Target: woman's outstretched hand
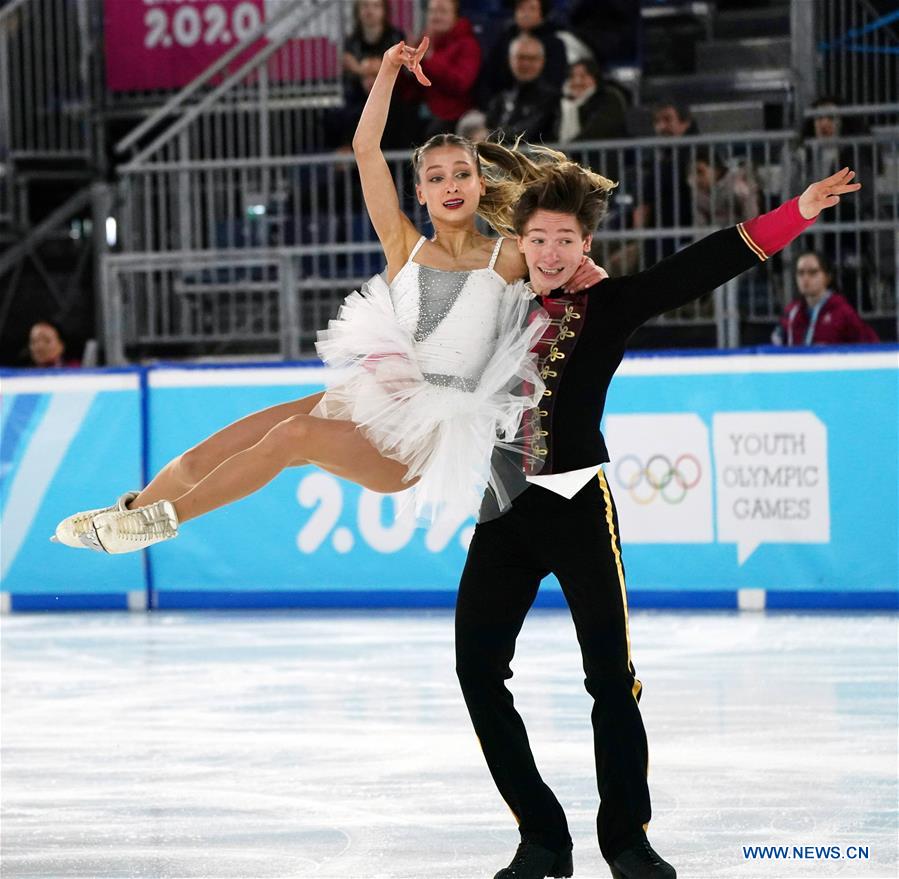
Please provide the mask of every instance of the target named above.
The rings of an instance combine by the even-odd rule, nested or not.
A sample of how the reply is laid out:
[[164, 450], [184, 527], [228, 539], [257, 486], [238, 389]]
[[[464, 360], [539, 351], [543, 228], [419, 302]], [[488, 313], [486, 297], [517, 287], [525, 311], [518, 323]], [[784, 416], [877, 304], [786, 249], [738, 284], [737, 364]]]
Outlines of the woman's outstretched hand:
[[804, 219], [809, 220], [814, 219], [823, 210], [834, 206], [839, 203], [841, 195], [857, 191], [861, 188], [861, 184], [851, 182], [855, 176], [855, 172], [847, 166], [834, 174], [822, 180], [812, 184], [803, 192], [799, 199], [798, 205], [800, 213]]
[[408, 46], [403, 41], [395, 45], [385, 52], [383, 57], [385, 61], [397, 67], [405, 66], [414, 74], [418, 82], [425, 86], [430, 86], [431, 82], [421, 69], [420, 63], [429, 48], [429, 38], [425, 36], [417, 48]]

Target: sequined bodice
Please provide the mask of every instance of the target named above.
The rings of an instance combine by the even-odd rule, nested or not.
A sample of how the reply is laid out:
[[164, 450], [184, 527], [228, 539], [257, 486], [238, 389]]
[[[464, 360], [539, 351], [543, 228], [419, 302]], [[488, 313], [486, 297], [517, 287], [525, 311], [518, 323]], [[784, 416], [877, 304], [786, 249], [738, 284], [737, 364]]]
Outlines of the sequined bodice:
[[445, 271], [419, 265], [413, 259], [421, 241], [390, 285], [391, 296], [400, 325], [412, 335], [420, 369], [431, 383], [473, 390], [495, 349], [501, 303], [506, 290], [506, 283], [492, 268], [498, 246], [489, 267], [466, 271]]

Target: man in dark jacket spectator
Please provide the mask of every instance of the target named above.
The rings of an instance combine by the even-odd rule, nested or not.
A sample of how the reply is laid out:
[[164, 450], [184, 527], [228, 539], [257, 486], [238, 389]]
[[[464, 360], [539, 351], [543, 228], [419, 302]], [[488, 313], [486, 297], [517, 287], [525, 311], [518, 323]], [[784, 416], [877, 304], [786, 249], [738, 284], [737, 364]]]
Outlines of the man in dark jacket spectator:
[[501, 129], [511, 136], [523, 135], [530, 142], [551, 141], [557, 138], [558, 130], [560, 93], [542, 78], [545, 57], [542, 43], [534, 37], [523, 35], [511, 42], [509, 59], [514, 79], [513, 87], [497, 95], [490, 103], [486, 111], [488, 127], [492, 129]]
[[[670, 138], [673, 146], [663, 145], [643, 148], [639, 155], [640, 160], [636, 167], [628, 169], [628, 188], [637, 202], [631, 214], [631, 225], [636, 229], [690, 227], [693, 221], [693, 198], [689, 179], [691, 152], [690, 146], [678, 146], [674, 143], [683, 137], [698, 134], [698, 128], [687, 106], [676, 101], [665, 99], [656, 104], [653, 109], [653, 128], [657, 138]], [[678, 235], [666, 236], [657, 240], [651, 239], [626, 243], [612, 257], [607, 267], [614, 275], [632, 273], [645, 264], [652, 264], [674, 253], [690, 241], [689, 237]]]
[[481, 75], [478, 91], [484, 104], [501, 91], [511, 88], [515, 83], [509, 63], [510, 44], [520, 35], [527, 34], [539, 39], [544, 48], [544, 80], [560, 92], [567, 73], [568, 66], [565, 45], [555, 32], [555, 27], [546, 19], [550, 6], [549, 0], [516, 0], [513, 20], [507, 23], [502, 33], [490, 50]]
[[[688, 178], [690, 170], [690, 148], [671, 149], [666, 147], [649, 151], [645, 163], [640, 203], [634, 210], [634, 228], [645, 228], [651, 226], [689, 226], [692, 221], [691, 189]], [[653, 108], [653, 128], [657, 137], [669, 137], [675, 140], [700, 133], [688, 107], [676, 101], [662, 101]], [[659, 209], [653, 213], [653, 204]], [[667, 251], [661, 255], [671, 255]]]
[[481, 65], [481, 49], [469, 21], [458, 16], [458, 0], [429, 0], [427, 13], [426, 34], [430, 39], [430, 47], [421, 64], [421, 68], [433, 85], [423, 90], [423, 98], [432, 117], [425, 133], [426, 138], [439, 133], [453, 132], [460, 117], [475, 106], [474, 89]]
[[561, 121], [558, 138], [563, 143], [606, 139], [623, 138], [627, 136], [626, 118], [627, 100], [622, 90], [614, 84], [602, 79], [598, 67], [592, 60], [582, 59], [572, 64], [569, 69], [569, 76], [565, 83], [561, 105]]
[[819, 344], [845, 344], [878, 342], [879, 338], [873, 329], [862, 320], [849, 302], [833, 290], [833, 270], [828, 260], [814, 251], [807, 251], [798, 258], [796, 266], [796, 281], [800, 296], [790, 304], [772, 338], [773, 343], [790, 346], [805, 346]]

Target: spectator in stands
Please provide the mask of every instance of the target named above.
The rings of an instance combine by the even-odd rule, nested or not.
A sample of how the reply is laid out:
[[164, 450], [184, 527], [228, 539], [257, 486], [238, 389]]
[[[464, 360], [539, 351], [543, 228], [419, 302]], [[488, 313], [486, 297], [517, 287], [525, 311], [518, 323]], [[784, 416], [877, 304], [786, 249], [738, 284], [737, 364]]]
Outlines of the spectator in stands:
[[596, 59], [601, 59], [605, 64], [613, 66], [636, 66], [638, 62], [638, 51], [641, 22], [640, 3], [629, 0], [574, 0], [569, 9], [568, 19], [571, 32], [592, 51]]
[[481, 110], [472, 110], [461, 117], [456, 127], [456, 134], [467, 139], [473, 143], [477, 143], [487, 140], [489, 134], [489, 130], [486, 123], [486, 116]]
[[388, 0], [356, 0], [353, 13], [354, 27], [346, 41], [343, 62], [346, 81], [349, 89], [355, 91], [354, 97], [357, 98], [361, 92], [366, 91], [362, 85], [362, 80], [367, 77], [374, 78], [378, 72], [383, 54], [393, 45], [404, 39], [402, 32], [391, 24]]
[[[835, 114], [815, 116], [811, 120], [811, 133], [817, 138], [832, 139], [840, 134], [841, 118]], [[841, 103], [834, 98], [824, 96], [813, 102], [812, 109], [836, 109]]]
[[501, 129], [509, 135], [522, 135], [530, 142], [552, 141], [557, 138], [560, 107], [560, 93], [543, 79], [545, 57], [543, 45], [539, 39], [523, 34], [512, 41], [509, 47], [510, 64], [514, 78], [514, 85], [509, 89], [498, 94], [490, 103], [486, 112], [488, 127], [492, 129]]
[[80, 363], [75, 359], [66, 359], [65, 354], [66, 348], [64, 338], [58, 326], [49, 320], [41, 320], [33, 324], [29, 332], [29, 353], [31, 365], [38, 368], [79, 367]]
[[[348, 153], [358, 119], [378, 72], [384, 51], [404, 39], [403, 33], [391, 24], [388, 0], [356, 0], [353, 11], [354, 26], [346, 41], [343, 62], [345, 77], [345, 105], [327, 113], [324, 120], [325, 145], [329, 148]], [[385, 149], [406, 149], [411, 141], [418, 139], [417, 134], [414, 101], [409, 100], [413, 90], [397, 91], [392, 96], [390, 110], [382, 143]]]
[[440, 133], [452, 133], [459, 119], [475, 106], [474, 89], [481, 66], [481, 50], [469, 20], [458, 16], [458, 0], [429, 0], [427, 11], [426, 35], [430, 37], [430, 47], [420, 67], [433, 84], [422, 92], [430, 118], [424, 134], [425, 139]]
[[497, 94], [514, 86], [514, 75], [510, 65], [510, 48], [513, 41], [524, 33], [541, 41], [544, 55], [544, 80], [557, 90], [561, 91], [568, 69], [565, 45], [556, 34], [554, 25], [546, 20], [551, 4], [546, 0], [515, 0], [513, 19], [506, 24], [500, 36], [491, 48], [484, 66], [479, 85], [479, 94], [484, 105]]
[[843, 103], [835, 97], [824, 95], [813, 101], [812, 109], [834, 109], [834, 115], [815, 116], [806, 120], [803, 143], [796, 155], [797, 173], [829, 175], [844, 167], [852, 167], [863, 184], [857, 198], [842, 201], [822, 225], [821, 236], [816, 239], [816, 244], [839, 262], [844, 289], [857, 291], [861, 301], [871, 305], [869, 290], [877, 281], [877, 267], [871, 256], [877, 248], [877, 235], [870, 232], [857, 233], [845, 228], [840, 232], [826, 231], [826, 226], [832, 223], [852, 224], [862, 219], [874, 219], [876, 215], [876, 188], [873, 184], [881, 167], [878, 143], [854, 143], [845, 139], [863, 133], [863, 126], [852, 116], [844, 118], [836, 112]]
[[[644, 170], [644, 183], [640, 204], [634, 211], [634, 227], [690, 225], [692, 221], [691, 188], [688, 181], [690, 152], [689, 148], [671, 149], [666, 147], [651, 158], [658, 158], [658, 175], [655, 161], [648, 163]], [[687, 106], [672, 100], [666, 100], [657, 104], [653, 111], [653, 128], [658, 137], [678, 138], [698, 134], [698, 128]], [[654, 202], [658, 209], [653, 213]]]
[[[854, 159], [851, 147], [841, 146], [838, 141], [843, 129], [843, 119], [836, 114], [817, 116], [807, 119], [803, 129], [803, 148], [806, 159], [811, 167], [822, 170], [827, 174], [831, 174], [843, 167], [851, 165]], [[823, 96], [812, 102], [811, 109], [837, 109], [842, 103], [832, 96]]]
[[724, 164], [714, 149], [702, 146], [697, 151], [689, 177], [692, 188], [694, 225], [717, 226], [731, 225], [752, 218], [760, 213], [758, 183], [749, 164], [745, 162], [734, 163], [730, 166]]
[[672, 100], [663, 100], [656, 104], [653, 110], [653, 126], [655, 133], [658, 137], [679, 137], [692, 135], [700, 133], [693, 117], [688, 106], [680, 102]]
[[[850, 116], [844, 120], [836, 111], [833, 115], [815, 116], [807, 119], [803, 131], [803, 144], [800, 157], [811, 172], [829, 175], [844, 167], [852, 167], [857, 170], [858, 180], [871, 181], [878, 165], [873, 146], [860, 146], [857, 150], [852, 144], [839, 142], [841, 137], [852, 137], [865, 133], [862, 126]], [[864, 214], [870, 206], [866, 196], [859, 200], [848, 200], [840, 206], [837, 216], [843, 219], [847, 209], [855, 216], [860, 210]], [[812, 109], [838, 109], [843, 103], [833, 96], [821, 96], [812, 103]], [[874, 187], [864, 187], [861, 193], [872, 192]], [[800, 167], [800, 173], [806, 173], [806, 167]]]
[[[632, 213], [631, 222], [634, 229], [688, 227], [693, 223], [692, 190], [689, 179], [691, 152], [690, 147], [664, 147], [646, 148], [640, 168], [630, 170], [628, 189], [634, 192], [638, 201]], [[625, 245], [613, 256], [608, 267], [613, 274], [631, 273], [639, 268], [641, 251], [646, 263], [653, 263], [674, 253], [692, 240], [686, 236], [666, 236], [658, 240], [647, 240], [642, 248], [637, 242]], [[687, 106], [675, 100], [662, 100], [653, 108], [653, 125], [656, 136], [675, 140], [700, 133]]]
[[560, 108], [560, 124], [558, 138], [560, 142], [585, 141], [625, 137], [627, 133], [626, 120], [627, 98], [621, 89], [615, 84], [604, 80], [600, 75], [598, 66], [592, 60], [584, 59], [570, 65], [568, 78], [565, 83]]
[[[325, 117], [325, 137], [328, 147], [349, 155], [353, 135], [364, 105], [373, 86], [381, 62], [380, 58], [370, 58], [363, 60], [362, 70], [353, 89], [349, 91], [344, 106], [330, 111]], [[384, 149], [391, 150], [407, 149], [409, 144], [421, 139], [421, 127], [418, 123], [416, 101], [410, 98], [412, 90], [404, 92], [397, 88], [392, 95], [387, 120], [381, 142]]]
[[845, 344], [878, 342], [879, 338], [873, 329], [862, 320], [849, 302], [841, 295], [834, 291], [834, 270], [828, 259], [815, 251], [807, 251], [799, 256], [796, 265], [796, 280], [799, 296], [788, 307], [772, 337], [774, 344], [790, 346], [807, 346], [817, 344]]

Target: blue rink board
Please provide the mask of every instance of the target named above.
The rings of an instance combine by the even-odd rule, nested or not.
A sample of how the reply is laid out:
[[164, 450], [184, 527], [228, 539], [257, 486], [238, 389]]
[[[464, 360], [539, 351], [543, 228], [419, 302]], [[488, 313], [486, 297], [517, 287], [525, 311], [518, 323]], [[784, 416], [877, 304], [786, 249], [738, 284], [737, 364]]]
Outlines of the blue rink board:
[[10, 595], [11, 609], [121, 609], [128, 606], [128, 594], [145, 590], [145, 560], [139, 555], [105, 556], [86, 550], [73, 550], [48, 542], [58, 521], [75, 510], [109, 505], [121, 492], [142, 482], [141, 403], [140, 373], [134, 370], [68, 371], [34, 371], [2, 374], [0, 457], [0, 580], [3, 592]]
[[[314, 470], [288, 470], [257, 495], [185, 525], [179, 538], [144, 554], [108, 557], [47, 544], [57, 519], [74, 510], [105, 505], [186, 448], [246, 413], [316, 392], [323, 387], [324, 371], [311, 364], [249, 366], [171, 368], [76, 374], [80, 380], [111, 381], [117, 387], [76, 393], [73, 376], [3, 373], [2, 506], [5, 557], [8, 498], [22, 506], [21, 479], [33, 477], [39, 450], [50, 449], [53, 467], [40, 478], [46, 483], [25, 535], [15, 535], [15, 560], [4, 564], [2, 589], [9, 610], [115, 609], [143, 606], [166, 608], [351, 607], [452, 607], [473, 521], [443, 523], [427, 532], [396, 516], [397, 502]], [[618, 464], [635, 449], [609, 444], [613, 461], [605, 470], [620, 510], [630, 605], [637, 608], [736, 608], [743, 590], [764, 590], [764, 607], [788, 609], [895, 609], [898, 605], [897, 348], [799, 354], [748, 354], [628, 357], [610, 389], [606, 415], [625, 427], [649, 414], [659, 439], [633, 434], [644, 461], [685, 451], [705, 463], [698, 487], [682, 506], [668, 509], [658, 496], [646, 505], [632, 504]], [[802, 446], [828, 487], [807, 501], [829, 524], [792, 542], [736, 538], [719, 519], [725, 506], [715, 424], [733, 415], [742, 419], [797, 419], [823, 442], [818, 459]], [[705, 532], [669, 542], [665, 516], [681, 516], [705, 490]], [[555, 579], [546, 580], [536, 606], [559, 607], [565, 603]], [[57, 425], [69, 409], [81, 417], [64, 450]], [[666, 418], [684, 421], [692, 432], [672, 441]], [[44, 381], [41, 393], [24, 381]], [[751, 434], [740, 426], [733, 436]]]

